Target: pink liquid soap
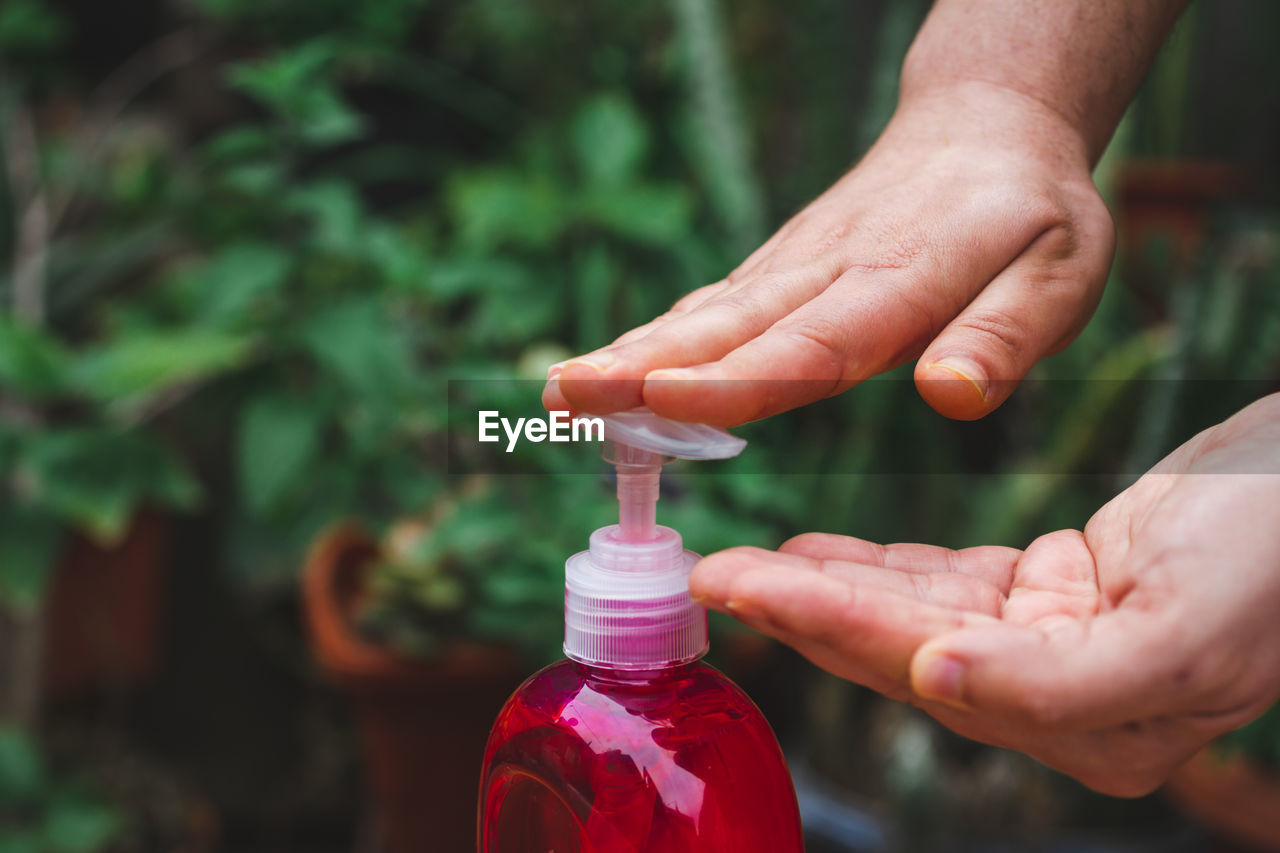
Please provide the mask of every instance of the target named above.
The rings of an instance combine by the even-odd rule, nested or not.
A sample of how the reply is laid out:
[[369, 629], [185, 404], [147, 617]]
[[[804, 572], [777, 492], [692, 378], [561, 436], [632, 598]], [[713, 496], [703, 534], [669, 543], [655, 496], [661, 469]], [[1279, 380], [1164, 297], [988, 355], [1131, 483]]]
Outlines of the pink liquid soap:
[[[566, 657], [530, 677], [504, 705], [491, 732], [482, 769], [477, 846], [480, 853], [792, 853], [804, 850], [795, 792], [781, 751], [765, 717], [735, 684], [699, 660], [707, 649], [706, 613], [689, 598], [687, 578], [697, 556], [683, 549], [680, 534], [654, 523], [659, 466], [673, 456], [709, 458], [737, 453], [743, 444], [720, 430], [677, 424], [685, 445], [633, 433], [609, 434], [618, 425], [607, 418], [605, 436], [615, 442], [606, 452], [617, 466], [621, 524], [603, 528], [591, 535], [590, 549], [573, 556], [566, 565]], [[661, 419], [644, 412], [644, 429], [666, 428]], [[689, 431], [698, 445], [688, 453]]]
[[608, 670], [562, 660], [536, 674], [523, 685], [502, 710], [486, 748], [482, 787], [480, 850], [490, 853], [680, 853], [696, 851], [733, 851], [737, 853], [790, 853], [804, 850], [792, 781], [770, 727], [749, 698], [719, 672], [699, 662], [648, 673]]

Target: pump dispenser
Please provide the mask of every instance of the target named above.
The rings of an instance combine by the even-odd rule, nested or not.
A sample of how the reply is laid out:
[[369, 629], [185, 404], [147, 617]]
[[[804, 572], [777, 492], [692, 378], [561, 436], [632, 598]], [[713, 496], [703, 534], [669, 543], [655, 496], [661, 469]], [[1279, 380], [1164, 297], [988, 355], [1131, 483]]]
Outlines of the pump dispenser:
[[699, 556], [685, 549], [679, 532], [655, 523], [662, 466], [673, 459], [723, 459], [739, 454], [747, 443], [715, 427], [670, 421], [640, 408], [604, 417], [605, 459], [615, 466], [620, 521], [591, 533], [589, 547], [566, 561], [564, 660], [526, 680], [501, 710], [486, 749], [480, 796], [478, 850], [482, 853], [586, 853], [692, 853], [696, 851], [792, 853], [803, 849], [795, 797], [782, 754], [765, 719], [741, 690], [700, 660], [708, 648], [706, 611], [691, 600], [687, 579]]
[[707, 651], [706, 611], [693, 602], [688, 593], [688, 575], [699, 556], [684, 549], [681, 536], [675, 530], [655, 524], [662, 466], [674, 458], [715, 459], [736, 456], [746, 442], [716, 428], [665, 420], [645, 410], [632, 410], [605, 418], [605, 460], [615, 465], [620, 523], [596, 530], [590, 537], [589, 549], [570, 558], [566, 564], [565, 656], [584, 664], [629, 669], [649, 669], [696, 660]]

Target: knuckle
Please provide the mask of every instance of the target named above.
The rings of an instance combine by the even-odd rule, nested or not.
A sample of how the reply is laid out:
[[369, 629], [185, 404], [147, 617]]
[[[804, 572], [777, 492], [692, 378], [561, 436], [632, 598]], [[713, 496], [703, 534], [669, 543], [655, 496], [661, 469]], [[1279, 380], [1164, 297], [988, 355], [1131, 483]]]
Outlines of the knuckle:
[[905, 271], [913, 268], [927, 247], [924, 237], [917, 233], [904, 233], [896, 228], [872, 229], [872, 234], [876, 237], [874, 244], [878, 247], [876, 251], [850, 258], [846, 264], [849, 269], [862, 272]]
[[733, 318], [735, 323], [747, 330], [758, 333], [769, 325], [769, 308], [758, 296], [745, 288], [741, 288], [717, 297], [715, 303], [718, 310], [728, 312]]
[[822, 378], [832, 377], [838, 379], [842, 377], [845, 371], [846, 332], [840, 323], [826, 318], [811, 317], [778, 330], [801, 347], [811, 350], [816, 350], [825, 369], [821, 370]]
[[819, 257], [838, 245], [848, 238], [853, 228], [853, 223], [849, 220], [838, 220], [834, 225], [829, 225], [819, 230], [813, 239], [809, 249], [810, 257]]
[[1060, 262], [1068, 260], [1076, 255], [1080, 247], [1079, 235], [1074, 227], [1069, 223], [1056, 220], [1052, 225], [1043, 230], [1033, 243], [1033, 248], [1038, 257], [1050, 262]]
[[1070, 226], [1072, 219], [1069, 206], [1058, 193], [1047, 187], [1023, 193], [1019, 213], [1021, 220], [1041, 233], [1048, 232]]
[[1022, 324], [1004, 312], [994, 310], [974, 309], [964, 314], [955, 321], [957, 326], [975, 332], [981, 337], [991, 342], [1009, 355], [1015, 362], [1019, 361], [1027, 346], [1027, 333]]

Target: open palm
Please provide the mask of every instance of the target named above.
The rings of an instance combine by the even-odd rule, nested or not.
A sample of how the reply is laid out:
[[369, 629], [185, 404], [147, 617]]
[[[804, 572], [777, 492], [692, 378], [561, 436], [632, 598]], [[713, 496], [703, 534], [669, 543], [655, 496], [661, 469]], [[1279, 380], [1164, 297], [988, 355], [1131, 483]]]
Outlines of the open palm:
[[1095, 514], [1083, 531], [1065, 530], [1043, 535], [1024, 550], [992, 546], [958, 550], [911, 544], [883, 546], [849, 537], [810, 533], [790, 540], [776, 552], [740, 547], [709, 556], [696, 567], [690, 585], [696, 598], [790, 644], [824, 669], [920, 707], [949, 727], [976, 740], [1024, 751], [1098, 790], [1119, 795], [1146, 794], [1207, 741], [1258, 716], [1280, 693], [1280, 395], [1272, 395], [1190, 440]]

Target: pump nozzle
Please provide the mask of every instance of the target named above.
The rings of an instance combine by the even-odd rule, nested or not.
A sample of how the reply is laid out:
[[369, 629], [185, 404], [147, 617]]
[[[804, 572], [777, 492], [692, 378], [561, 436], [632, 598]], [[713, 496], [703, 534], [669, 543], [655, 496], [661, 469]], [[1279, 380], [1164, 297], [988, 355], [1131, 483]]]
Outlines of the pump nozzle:
[[615, 466], [619, 507], [619, 523], [621, 540], [641, 542], [652, 540], [656, 535], [656, 505], [659, 498], [661, 468], [671, 457], [612, 441], [606, 441], [603, 457]]

